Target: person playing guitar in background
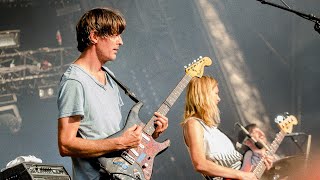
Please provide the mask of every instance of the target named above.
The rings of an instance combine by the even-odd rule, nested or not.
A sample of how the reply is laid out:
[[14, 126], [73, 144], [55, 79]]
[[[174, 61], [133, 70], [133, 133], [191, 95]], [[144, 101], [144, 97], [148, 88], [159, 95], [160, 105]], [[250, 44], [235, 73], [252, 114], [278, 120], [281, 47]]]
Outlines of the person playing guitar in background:
[[[82, 54], [69, 67], [62, 77], [60, 83], [60, 89], [58, 97], [58, 107], [59, 111], [58, 128], [58, 141], [59, 151], [61, 156], [71, 156], [73, 165], [73, 179], [78, 180], [109, 179], [113, 177], [103, 177], [107, 174], [99, 172], [100, 166], [96, 157], [98, 157], [111, 152], [138, 147], [142, 139], [142, 126], [135, 124], [124, 132], [121, 136], [113, 138], [106, 138], [119, 131], [123, 128], [126, 122], [122, 117], [120, 108], [123, 104], [117, 85], [113, 80], [106, 72], [113, 74], [104, 64], [115, 59], [120, 47], [123, 43], [121, 35], [126, 26], [125, 18], [117, 11], [107, 8], [95, 8], [85, 13], [79, 21], [76, 28], [78, 45], [78, 49]], [[156, 127], [152, 137], [157, 138], [168, 126], [168, 119], [159, 113], [155, 113], [155, 118], [154, 123]]]
[[[232, 179], [253, 180], [257, 179], [254, 173], [250, 172], [241, 171], [243, 155], [237, 151], [229, 138], [218, 129], [220, 122], [220, 117], [218, 105], [220, 101], [218, 83], [216, 79], [208, 76], [204, 76], [200, 78], [193, 78], [188, 85], [186, 94], [184, 114], [184, 119], [181, 124], [183, 128], [183, 134], [185, 142], [195, 170], [203, 175], [207, 179]], [[264, 162], [269, 169], [272, 165], [271, 157], [265, 156]], [[245, 164], [244, 167], [252, 166], [250, 164]]]
[[[257, 147], [256, 147], [255, 143], [248, 139], [246, 135], [243, 131], [239, 131], [238, 136], [238, 142], [243, 144], [249, 147], [251, 149], [245, 153], [244, 157], [244, 161], [249, 160], [253, 161], [252, 162], [252, 165], [256, 165], [259, 161], [268, 148], [270, 148], [270, 144], [267, 139], [265, 133], [255, 124], [253, 123], [246, 126], [245, 127], [250, 134], [252, 138], [253, 138], [261, 143], [262, 143], [263, 147], [264, 148], [260, 149]], [[276, 154], [271, 155], [274, 161], [276, 161], [280, 159], [280, 157]], [[246, 157], [247, 155], [247, 159]]]
[[[245, 161], [250, 161], [251, 166], [256, 166], [259, 162], [267, 150], [271, 148], [270, 146], [271, 146], [265, 134], [256, 124], [252, 123], [245, 126], [245, 129], [249, 132], [250, 136], [259, 142], [263, 145], [263, 148], [259, 149], [252, 140], [248, 139], [246, 134], [242, 131], [239, 131], [238, 136], [238, 142], [243, 144], [247, 146], [249, 148], [244, 154], [244, 164], [249, 164]], [[272, 157], [273, 162], [274, 162], [280, 159], [280, 156], [276, 154], [273, 154], [269, 156]], [[250, 171], [251, 167], [243, 167], [244, 170], [249, 171]], [[283, 180], [287, 178], [281, 178]]]

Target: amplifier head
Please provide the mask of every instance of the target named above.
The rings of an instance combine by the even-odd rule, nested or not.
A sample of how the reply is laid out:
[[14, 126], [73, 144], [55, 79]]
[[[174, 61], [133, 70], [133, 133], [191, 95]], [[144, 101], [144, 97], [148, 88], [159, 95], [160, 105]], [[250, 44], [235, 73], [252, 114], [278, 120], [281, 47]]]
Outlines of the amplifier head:
[[71, 180], [70, 176], [62, 165], [45, 164], [39, 163], [29, 163], [25, 162], [12, 167], [7, 169], [2, 172], [0, 178], [4, 180]]

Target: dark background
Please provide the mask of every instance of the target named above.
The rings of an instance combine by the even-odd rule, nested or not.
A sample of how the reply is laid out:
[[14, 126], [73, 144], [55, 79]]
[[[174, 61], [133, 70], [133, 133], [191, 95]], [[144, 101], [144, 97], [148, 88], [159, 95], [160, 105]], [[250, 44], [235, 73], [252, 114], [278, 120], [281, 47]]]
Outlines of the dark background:
[[[213, 61], [213, 65], [205, 69], [205, 74], [216, 77], [219, 81], [222, 101], [220, 105], [222, 120], [221, 129], [235, 139], [237, 131], [234, 127], [234, 123], [240, 120], [228, 89], [224, 81], [227, 77], [222, 76], [215, 49], [208, 39], [210, 35], [205, 27], [207, 23], [201, 16], [197, 0], [175, 0], [121, 1], [117, 0], [99, 1], [72, 0], [68, 1], [13, 0], [13, 1], [0, 1], [0, 31], [20, 29], [20, 47], [14, 49], [3, 49], [1, 54], [23, 51], [35, 50], [46, 47], [51, 48], [66, 48], [66, 53], [63, 57], [63, 64], [71, 63], [80, 54], [76, 51], [75, 24], [84, 11], [99, 6], [109, 6], [119, 9], [127, 19], [127, 28], [122, 36], [124, 44], [119, 53], [116, 61], [108, 65], [120, 80], [130, 88], [144, 104], [139, 116], [144, 122], [148, 121], [153, 113], [165, 99], [185, 74], [184, 67], [200, 56], [209, 56]], [[259, 92], [268, 117], [272, 120], [276, 114], [288, 111], [299, 118], [299, 124], [294, 131], [312, 135], [311, 155], [319, 152], [318, 144], [320, 122], [319, 115], [320, 85], [319, 56], [320, 34], [313, 29], [314, 23], [300, 17], [292, 13], [263, 4], [253, 0], [236, 1], [232, 0], [219, 1], [208, 0], [208, 4], [216, 8], [221, 18], [226, 24], [227, 30], [238, 44], [240, 49], [244, 56], [246, 68], [249, 72], [251, 85], [256, 87]], [[22, 120], [20, 131], [12, 133], [4, 122], [0, 123], [0, 168], [4, 168], [8, 162], [21, 155], [33, 155], [43, 160], [43, 164], [63, 164], [71, 175], [71, 160], [67, 157], [63, 158], [58, 154], [57, 141], [57, 113], [56, 98], [40, 99], [37, 93], [36, 85], [29, 88], [19, 88], [11, 91], [16, 93], [18, 99], [17, 104]], [[167, 115], [171, 124], [166, 132], [158, 141], [171, 140], [171, 147], [156, 158], [153, 170], [153, 179], [198, 179], [202, 177], [194, 171], [183, 141], [180, 123], [183, 114], [184, 92]], [[279, 149], [287, 156], [306, 153], [306, 136], [297, 136], [293, 142], [291, 138], [285, 138]], [[320, 2], [316, 0], [300, 1], [291, 0], [286, 2], [290, 7], [308, 14], [319, 15]], [[127, 97], [123, 95], [124, 103], [123, 114], [124, 118], [134, 103]], [[57, 14], [57, 10], [69, 7], [73, 5], [79, 5], [80, 9], [73, 12], [70, 10], [64, 15]], [[56, 33], [59, 29], [62, 36], [62, 45], [57, 44]], [[55, 86], [60, 77], [56, 76], [52, 81]], [[277, 127], [270, 125], [275, 128], [270, 131], [278, 132]], [[270, 1], [282, 5], [280, 1]], [[1, 94], [7, 93], [3, 88]], [[0, 63], [7, 59], [1, 58]], [[7, 87], [5, 83], [0, 87]], [[46, 52], [41, 54], [46, 57]]]

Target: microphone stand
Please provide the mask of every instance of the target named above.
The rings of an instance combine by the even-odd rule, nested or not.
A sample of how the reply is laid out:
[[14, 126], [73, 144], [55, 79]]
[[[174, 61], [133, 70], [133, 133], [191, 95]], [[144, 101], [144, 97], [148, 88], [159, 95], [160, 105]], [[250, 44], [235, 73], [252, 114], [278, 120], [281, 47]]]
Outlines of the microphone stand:
[[320, 19], [314, 15], [312, 14], [306, 14], [290, 8], [287, 8], [290, 6], [285, 7], [274, 3], [263, 0], [256, 0], [263, 4], [265, 4], [285, 10], [293, 13], [303, 18], [313, 22], [315, 23], [314, 28], [314, 30], [318, 32], [320, 35]]
[[300, 145], [299, 145], [297, 140], [292, 136], [290, 137], [292, 141], [293, 141], [300, 151], [302, 153], [304, 153], [304, 151]]

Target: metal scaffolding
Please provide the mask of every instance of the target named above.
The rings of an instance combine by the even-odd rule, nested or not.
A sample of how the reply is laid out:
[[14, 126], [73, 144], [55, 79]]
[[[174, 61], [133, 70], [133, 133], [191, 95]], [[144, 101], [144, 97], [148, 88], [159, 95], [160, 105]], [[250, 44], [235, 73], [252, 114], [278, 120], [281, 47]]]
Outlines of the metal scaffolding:
[[[68, 63], [64, 60], [66, 56], [72, 55], [71, 48], [67, 47], [61, 48], [50, 48], [46, 47], [44, 48], [40, 48], [36, 50], [23, 51], [19, 51], [15, 50], [15, 53], [7, 53], [0, 54], [0, 94], [16, 93], [18, 94], [22, 91], [35, 92], [39, 93], [40, 98], [47, 98], [43, 95], [50, 96], [54, 96], [55, 93], [54, 90], [57, 85], [61, 75], [64, 71], [66, 66]], [[45, 91], [50, 91], [46, 94]]]

